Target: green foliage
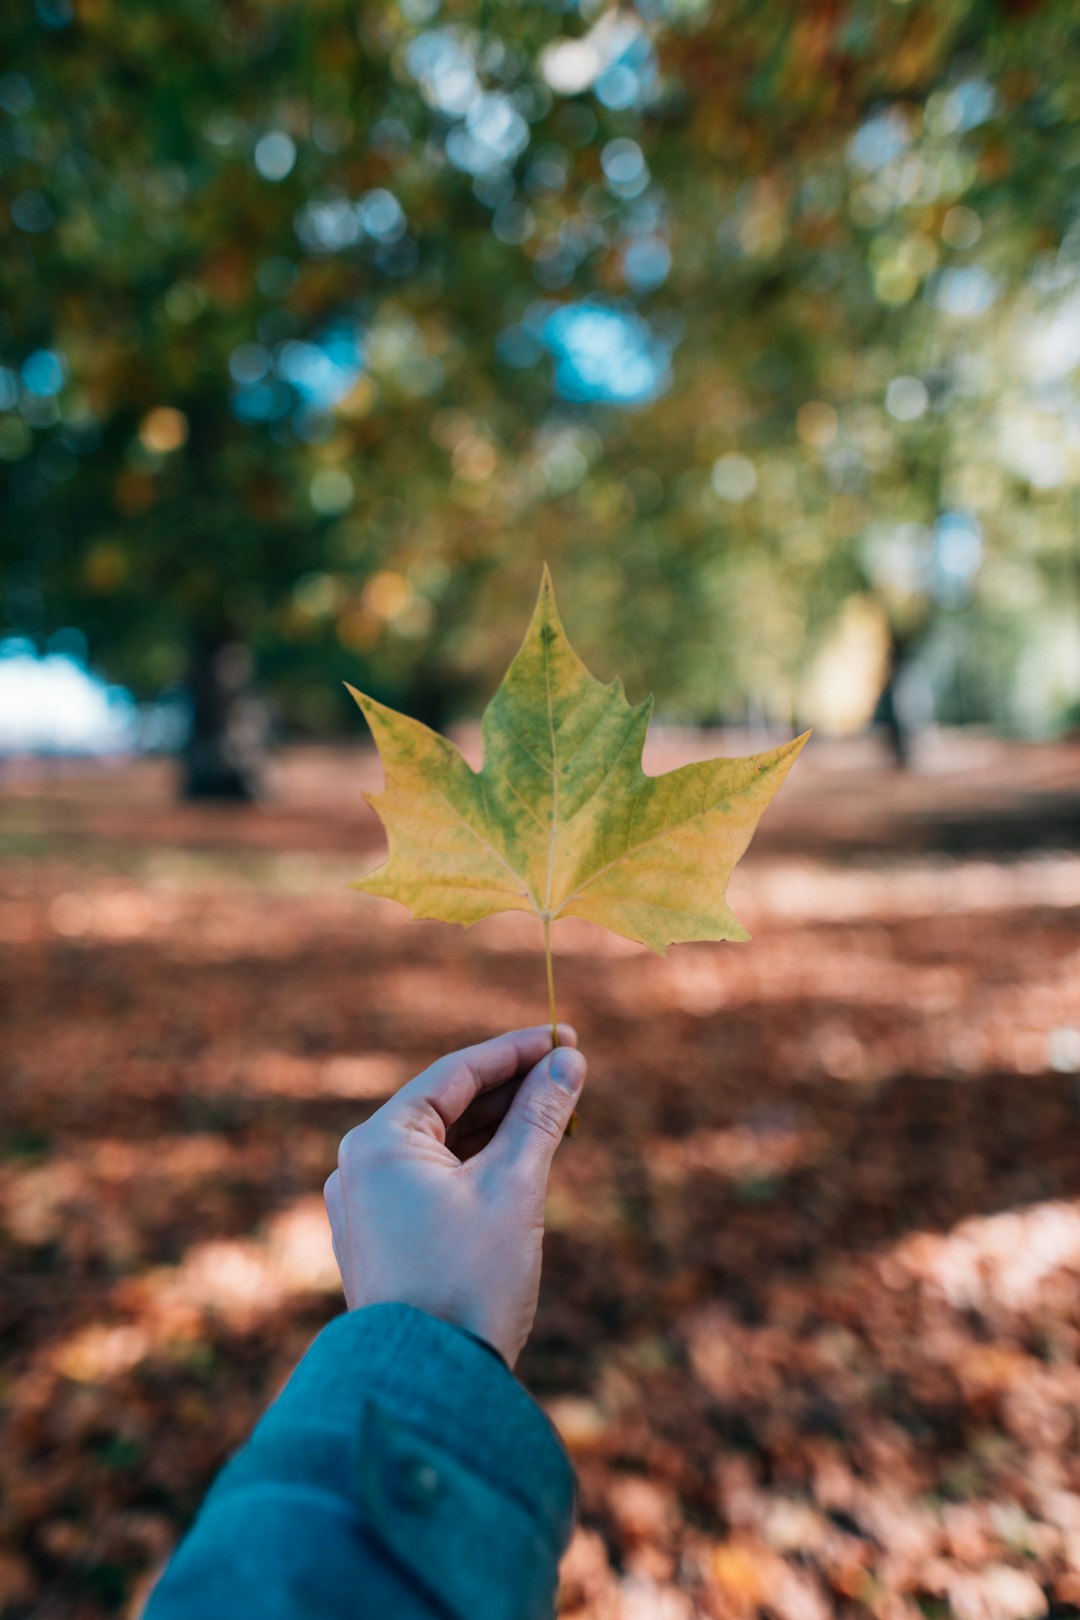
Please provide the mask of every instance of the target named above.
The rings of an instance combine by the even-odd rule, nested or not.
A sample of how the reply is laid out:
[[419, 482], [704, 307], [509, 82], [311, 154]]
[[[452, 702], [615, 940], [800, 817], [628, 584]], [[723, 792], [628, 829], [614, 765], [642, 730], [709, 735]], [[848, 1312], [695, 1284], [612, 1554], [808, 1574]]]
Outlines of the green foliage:
[[[42, 0], [0, 22], [0, 202], [11, 222], [0, 266], [0, 504], [7, 625], [40, 638], [72, 621], [88, 631], [93, 656], [144, 693], [179, 675], [194, 635], [242, 634], [296, 721], [323, 730], [342, 718], [321, 695], [339, 673], [433, 721], [474, 702], [512, 651], [511, 632], [544, 556], [566, 584], [574, 635], [600, 665], [658, 681], [666, 711], [704, 719], [753, 704], [786, 719], [843, 602], [869, 592], [883, 623], [904, 636], [941, 611], [985, 628], [977, 656], [1003, 673], [977, 707], [1020, 724], [1009, 694], [1044, 620], [1074, 601], [1075, 186], [1080, 139], [1076, 14], [1063, 0], [991, 7], [962, 0], [752, 6], [671, 0], [616, 14], [532, 6], [408, 3]], [[606, 325], [583, 384], [550, 316], [584, 308]], [[1045, 712], [1077, 700], [1047, 678]]]

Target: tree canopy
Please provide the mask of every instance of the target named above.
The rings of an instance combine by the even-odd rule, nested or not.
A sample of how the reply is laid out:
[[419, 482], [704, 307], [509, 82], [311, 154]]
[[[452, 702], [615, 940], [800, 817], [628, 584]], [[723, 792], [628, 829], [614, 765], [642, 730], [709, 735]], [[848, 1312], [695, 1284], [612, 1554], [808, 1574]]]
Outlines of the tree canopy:
[[830, 641], [871, 622], [895, 638], [921, 635], [944, 713], [1041, 727], [1065, 719], [1080, 697], [1074, 488], [1080, 463], [1077, 166], [1080, 162], [1079, 19], [1065, 0], [754, 3], [640, 0], [636, 8], [444, 2], [40, 0], [0, 24], [0, 198], [8, 237], [0, 263], [0, 499], [7, 628], [42, 640], [68, 624], [86, 632], [92, 659], [145, 695], [183, 675], [193, 642], [242, 637], [294, 723], [318, 731], [342, 721], [341, 677], [436, 722], [486, 696], [507, 658], [546, 559], [554, 569], [570, 630], [593, 666], [657, 688], [665, 712], [695, 718], [755, 711], [811, 717]]

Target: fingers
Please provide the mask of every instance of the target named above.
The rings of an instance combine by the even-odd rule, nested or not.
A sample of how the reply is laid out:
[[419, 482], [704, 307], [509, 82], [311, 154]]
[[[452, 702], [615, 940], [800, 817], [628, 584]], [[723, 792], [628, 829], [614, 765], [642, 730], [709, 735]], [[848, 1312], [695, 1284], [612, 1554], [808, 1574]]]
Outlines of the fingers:
[[[536, 1026], [507, 1033], [444, 1057], [407, 1084], [378, 1112], [390, 1122], [409, 1119], [421, 1123], [443, 1142], [446, 1133], [478, 1096], [531, 1069], [551, 1048], [551, 1026]], [[569, 1049], [576, 1043], [576, 1034], [570, 1026], [559, 1025], [559, 1040]]]
[[538, 1062], [523, 1082], [485, 1154], [504, 1165], [517, 1164], [544, 1181], [557, 1147], [567, 1129], [583, 1087], [587, 1064], [582, 1054], [569, 1047], [560, 1047]]
[[[447, 1134], [446, 1146], [463, 1163], [484, 1149], [492, 1139], [505, 1116], [523, 1080], [519, 1079], [508, 1083], [478, 1099]], [[478, 1110], [484, 1110], [478, 1118]]]
[[461, 1161], [471, 1157], [489, 1141], [508, 1110], [524, 1078], [520, 1076], [506, 1082], [478, 1096], [460, 1118], [446, 1133], [446, 1145]]

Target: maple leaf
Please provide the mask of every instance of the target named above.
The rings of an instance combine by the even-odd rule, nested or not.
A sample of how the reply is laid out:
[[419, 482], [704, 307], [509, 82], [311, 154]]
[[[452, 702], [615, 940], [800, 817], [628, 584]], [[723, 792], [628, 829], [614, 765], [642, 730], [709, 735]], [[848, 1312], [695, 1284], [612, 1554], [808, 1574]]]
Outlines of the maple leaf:
[[529, 911], [543, 922], [551, 990], [550, 927], [561, 917], [582, 917], [663, 954], [668, 944], [696, 940], [746, 940], [750, 936], [725, 902], [729, 876], [809, 733], [761, 755], [694, 762], [659, 776], [646, 776], [640, 760], [654, 701], [629, 705], [619, 678], [606, 685], [591, 675], [569, 644], [556, 610], [550, 574], [545, 566], [538, 602], [525, 639], [482, 719], [483, 767], [475, 772], [451, 741], [349, 686], [374, 735], [385, 770], [386, 790], [366, 796], [388, 832], [389, 859], [354, 887], [405, 904], [414, 916], [468, 925], [503, 910]]

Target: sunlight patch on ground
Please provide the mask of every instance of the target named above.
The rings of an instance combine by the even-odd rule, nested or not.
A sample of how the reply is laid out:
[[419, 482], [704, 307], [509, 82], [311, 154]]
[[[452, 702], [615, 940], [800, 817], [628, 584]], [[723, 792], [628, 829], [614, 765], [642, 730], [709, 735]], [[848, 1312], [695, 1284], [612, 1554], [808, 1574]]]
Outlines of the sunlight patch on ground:
[[886, 1276], [895, 1279], [899, 1271], [940, 1294], [954, 1309], [987, 1312], [1000, 1308], [1020, 1312], [1033, 1310], [1051, 1289], [1074, 1295], [1080, 1284], [1080, 1201], [1053, 1201], [1032, 1207], [966, 1220], [947, 1234], [914, 1233], [893, 1251]]
[[338, 1053], [327, 1056], [309, 1057], [275, 1048], [240, 1054], [232, 1064], [226, 1054], [209, 1054], [200, 1071], [199, 1090], [227, 1090], [233, 1095], [301, 1098], [320, 1097], [381, 1101], [391, 1096], [412, 1073], [406, 1064], [388, 1054], [376, 1052], [361, 1054]]
[[827, 863], [790, 860], [748, 861], [733, 877], [730, 896], [738, 914], [740, 902], [746, 910], [790, 920], [854, 921], [878, 915], [914, 917], [971, 912], [1002, 912], [1034, 906], [1062, 909], [1080, 906], [1080, 859], [1066, 854], [1047, 853], [1006, 863], [977, 860], [926, 859], [891, 862], [880, 854], [872, 865], [843, 867]]
[[45, 1163], [7, 1164], [0, 1188], [0, 1225], [11, 1242], [37, 1248], [60, 1240], [77, 1228], [83, 1241], [96, 1240], [117, 1260], [131, 1247], [126, 1212], [137, 1202], [144, 1221], [157, 1202], [195, 1194], [207, 1179], [235, 1172], [239, 1154], [236, 1145], [218, 1134], [201, 1133], [154, 1142], [150, 1149], [144, 1141], [107, 1138], [85, 1143], [69, 1153], [54, 1153]]
[[[204, 853], [173, 851], [168, 869], [123, 876], [78, 868], [43, 907], [11, 884], [0, 913], [0, 940], [20, 944], [51, 936], [82, 944], [167, 940], [178, 943], [186, 960], [217, 960], [229, 955], [281, 958], [296, 949], [298, 921], [305, 932], [313, 930], [316, 906], [320, 920], [347, 936], [417, 927], [403, 906], [350, 892], [343, 883], [356, 872], [335, 856], [282, 858], [281, 871], [265, 860], [249, 872], [236, 860], [226, 875], [208, 870]], [[1066, 854], [1049, 853], [1008, 862], [923, 858], [850, 865], [751, 856], [735, 873], [728, 893], [734, 909], [754, 932], [782, 923], [859, 924], [875, 918], [914, 919], [994, 913], [1005, 918], [1013, 911], [1036, 908], [1060, 911], [1080, 906], [1080, 859]], [[555, 930], [556, 954], [565, 959], [647, 955], [644, 947], [576, 919], [561, 919]], [[534, 918], [510, 913], [487, 920], [466, 933], [472, 949], [487, 953], [541, 952], [541, 932]], [[261, 914], [259, 930], [253, 934], [248, 906], [256, 893]], [[234, 890], [237, 904], [222, 904]]]
[[649, 1172], [656, 1181], [677, 1185], [697, 1175], [705, 1174], [738, 1184], [781, 1176], [814, 1163], [828, 1150], [828, 1139], [821, 1130], [779, 1116], [746, 1121], [726, 1129], [696, 1131], [681, 1138], [655, 1138], [649, 1150]]
[[136, 1313], [136, 1320], [124, 1324], [93, 1323], [54, 1345], [46, 1358], [56, 1372], [77, 1382], [92, 1383], [119, 1376], [171, 1343], [200, 1340], [208, 1317], [237, 1332], [248, 1331], [285, 1303], [303, 1296], [332, 1294], [341, 1286], [321, 1196], [305, 1197], [267, 1222], [260, 1237], [196, 1244], [177, 1267], [160, 1267], [146, 1273], [121, 1290], [125, 1306]]

